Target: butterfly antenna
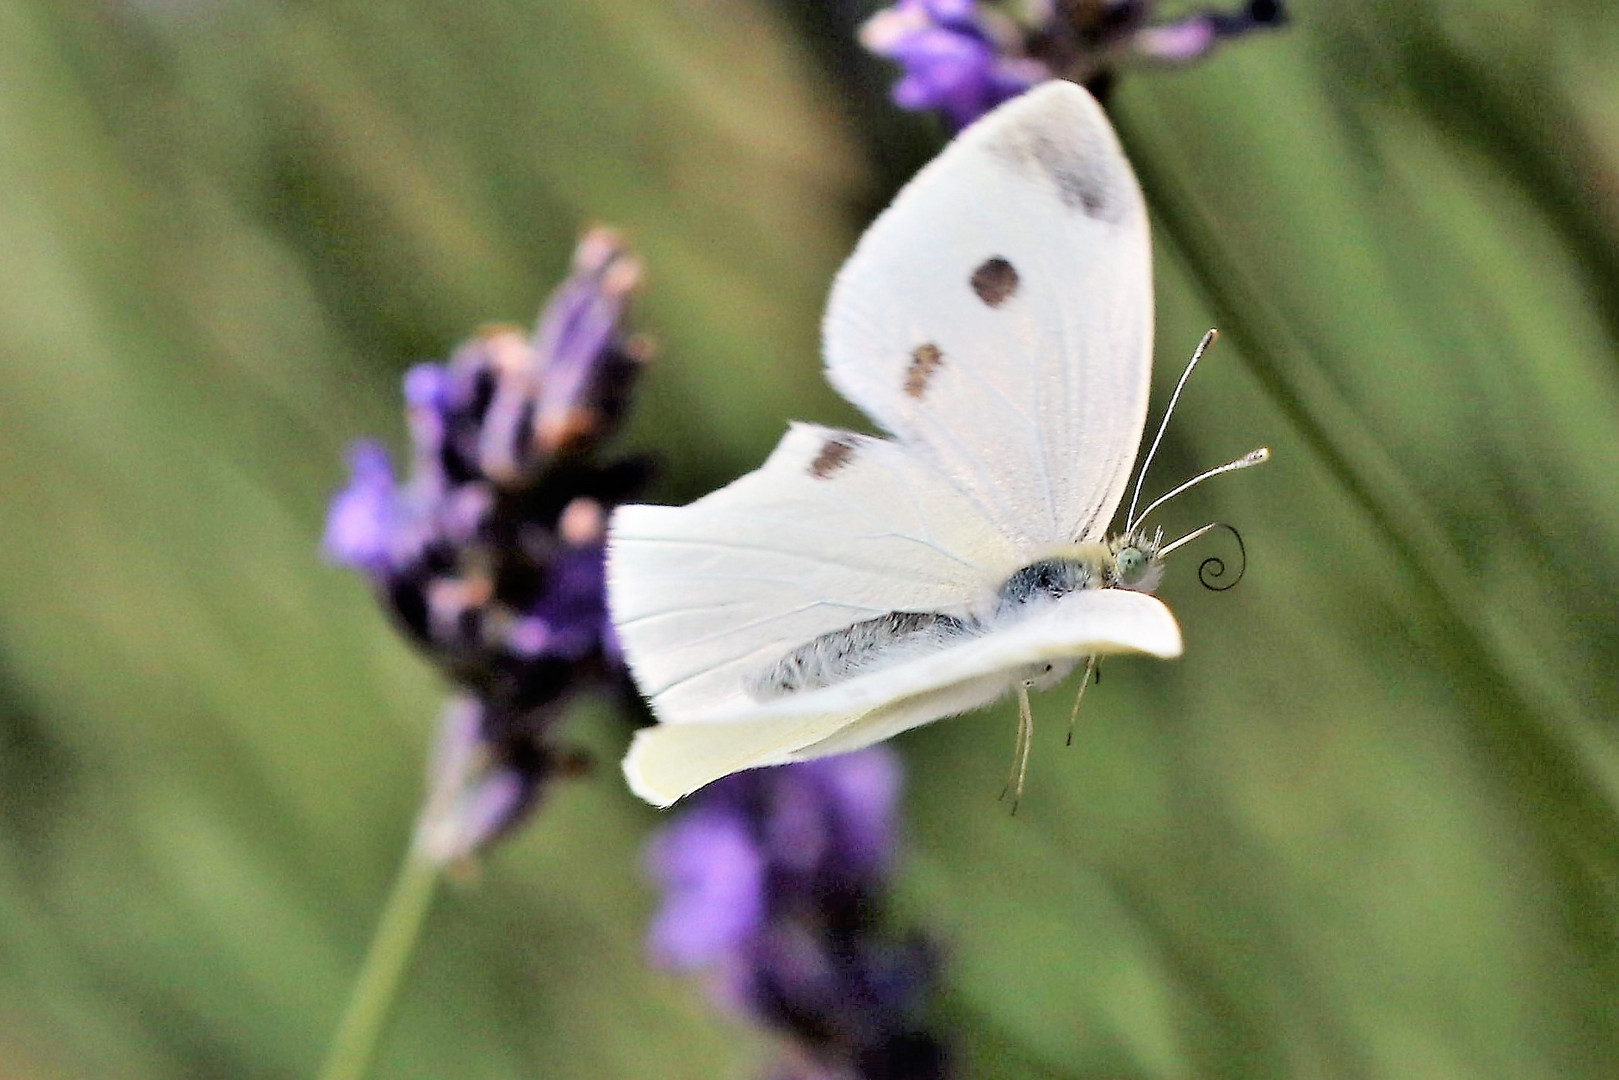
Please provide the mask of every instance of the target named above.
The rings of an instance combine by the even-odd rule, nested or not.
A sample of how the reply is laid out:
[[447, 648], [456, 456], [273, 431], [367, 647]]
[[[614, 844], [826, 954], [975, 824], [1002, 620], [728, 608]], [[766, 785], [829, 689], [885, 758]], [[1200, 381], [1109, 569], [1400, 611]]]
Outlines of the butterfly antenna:
[[1087, 658], [1085, 670], [1082, 680], [1071, 714], [1066, 743], [1067, 746], [1072, 746], [1074, 732], [1080, 707], [1086, 690], [1094, 678], [1099, 683], [1099, 658], [1093, 655]]
[[[1239, 458], [1211, 469], [1183, 483], [1152, 502], [1141, 512], [1140, 517], [1127, 527], [1127, 533], [1132, 532], [1137, 524], [1163, 504], [1212, 477], [1262, 464], [1270, 459], [1270, 451], [1268, 447], [1260, 447]], [[1176, 541], [1172, 547], [1186, 541], [1187, 537]], [[1160, 550], [1159, 555], [1165, 554], [1165, 550]]]
[[1214, 522], [1194, 530], [1159, 550], [1159, 558], [1163, 557], [1185, 544], [1200, 538], [1215, 529], [1224, 529], [1230, 532], [1236, 541], [1240, 560], [1234, 577], [1227, 581], [1223, 581], [1227, 568], [1224, 560], [1217, 555], [1208, 557], [1199, 565], [1198, 576], [1200, 583], [1211, 591], [1225, 591], [1233, 587], [1241, 580], [1246, 568], [1246, 550], [1241, 534], [1235, 527], [1223, 522]]
[[1146, 473], [1157, 452], [1179, 398], [1191, 374], [1206, 351], [1218, 337], [1217, 329], [1210, 329], [1202, 338], [1180, 377], [1150, 448], [1138, 472], [1127, 517], [1126, 534], [1132, 532], [1137, 519], [1135, 513]]

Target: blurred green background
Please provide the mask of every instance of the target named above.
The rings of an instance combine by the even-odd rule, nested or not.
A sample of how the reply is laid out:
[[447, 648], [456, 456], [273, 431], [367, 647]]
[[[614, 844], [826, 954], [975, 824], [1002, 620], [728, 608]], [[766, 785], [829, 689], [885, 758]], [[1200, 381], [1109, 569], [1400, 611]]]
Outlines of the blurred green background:
[[[819, 378], [817, 324], [828, 280], [870, 213], [940, 144], [937, 126], [886, 105], [887, 68], [856, 53], [850, 30], [875, 5], [801, 0], [539, 0], [268, 3], [240, 0], [0, 0], [0, 1078], [301, 1077], [317, 1068], [411, 825], [441, 685], [392, 634], [361, 582], [318, 561], [318, 534], [347, 440], [372, 432], [402, 443], [397, 377], [490, 320], [527, 321], [562, 273], [578, 228], [602, 220], [624, 228], [651, 270], [636, 322], [661, 342], [625, 442], [664, 461], [654, 499], [684, 501], [759, 463], [791, 417], [859, 424]], [[1187, 632], [1184, 660], [1113, 662], [1065, 752], [1066, 693], [1046, 697], [1024, 809], [1012, 820], [995, 801], [1012, 741], [1012, 715], [999, 709], [912, 732], [898, 742], [911, 768], [895, 919], [937, 933], [949, 955], [939, 1013], [971, 1077], [1610, 1077], [1619, 1073], [1619, 349], [1619, 8], [1588, 0], [1293, 1], [1290, 29], [1234, 44], [1191, 71], [1127, 75], [1113, 106], [1156, 213], [1161, 391], [1208, 325], [1228, 332], [1187, 396], [1155, 477], [1160, 484], [1267, 442], [1275, 463], [1186, 497], [1164, 516], [1169, 530], [1218, 517], [1242, 528], [1252, 561], [1240, 589], [1211, 595], [1179, 559], [1162, 590]], [[696, 986], [645, 968], [640, 939], [652, 905], [637, 851], [655, 816], [617, 778], [628, 719], [584, 707], [571, 729], [603, 762], [593, 778], [557, 788], [541, 816], [439, 901], [373, 1074], [391, 1077], [751, 1077], [769, 1057], [762, 1040], [712, 1012]]]

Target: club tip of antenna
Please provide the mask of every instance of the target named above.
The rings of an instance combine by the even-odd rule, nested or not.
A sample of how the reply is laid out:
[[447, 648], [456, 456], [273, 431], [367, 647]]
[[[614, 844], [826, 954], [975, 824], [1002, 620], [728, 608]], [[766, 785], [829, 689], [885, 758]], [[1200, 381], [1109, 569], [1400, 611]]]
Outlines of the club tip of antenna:
[[1245, 455], [1240, 461], [1243, 466], [1250, 466], [1260, 464], [1270, 460], [1271, 456], [1271, 450], [1267, 447], [1259, 447]]

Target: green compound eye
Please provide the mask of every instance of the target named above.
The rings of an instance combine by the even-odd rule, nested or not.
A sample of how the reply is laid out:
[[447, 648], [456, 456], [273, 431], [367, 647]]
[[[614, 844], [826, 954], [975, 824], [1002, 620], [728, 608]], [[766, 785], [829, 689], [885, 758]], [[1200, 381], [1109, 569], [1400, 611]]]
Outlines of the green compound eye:
[[1148, 564], [1147, 555], [1135, 546], [1127, 546], [1119, 550], [1115, 558], [1117, 575], [1122, 584], [1129, 586], [1139, 583], [1144, 577]]

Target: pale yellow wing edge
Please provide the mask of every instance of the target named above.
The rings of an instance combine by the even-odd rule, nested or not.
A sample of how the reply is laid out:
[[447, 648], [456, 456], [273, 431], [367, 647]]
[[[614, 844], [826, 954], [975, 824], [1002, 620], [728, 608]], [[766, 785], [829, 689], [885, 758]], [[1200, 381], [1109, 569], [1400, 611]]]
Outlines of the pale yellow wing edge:
[[1179, 627], [1168, 607], [1151, 595], [1120, 590], [1100, 590], [1071, 597], [1040, 618], [985, 639], [901, 664], [816, 692], [756, 705], [749, 715], [731, 713], [716, 721], [656, 725], [637, 731], [622, 766], [630, 791], [655, 806], [666, 807], [709, 783], [744, 769], [775, 765], [858, 748], [943, 717], [979, 708], [1003, 694], [1018, 677], [1019, 665], [1057, 658], [1132, 652], [1173, 659], [1183, 651]]

